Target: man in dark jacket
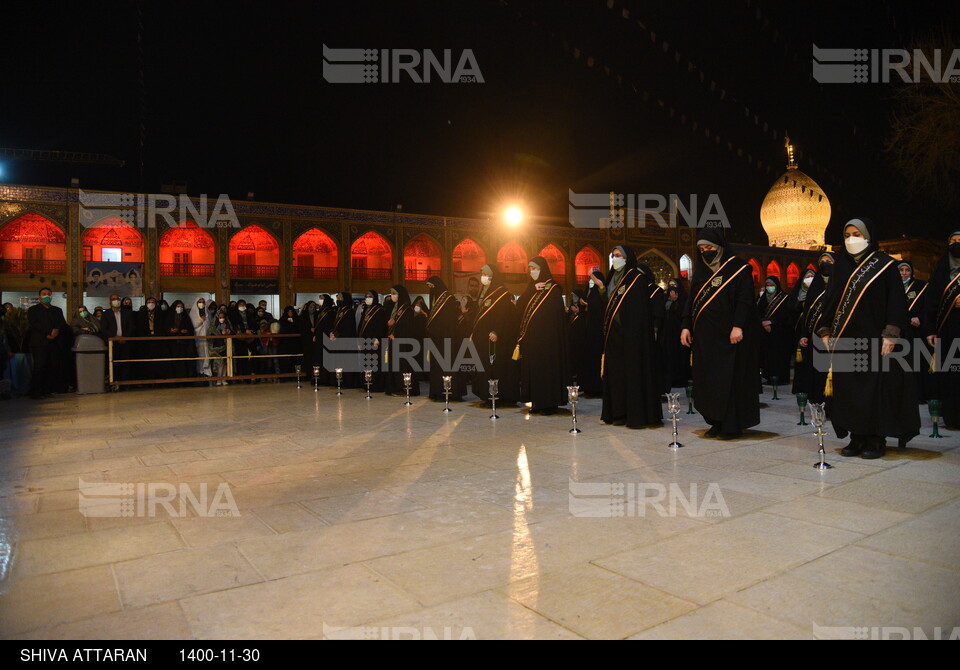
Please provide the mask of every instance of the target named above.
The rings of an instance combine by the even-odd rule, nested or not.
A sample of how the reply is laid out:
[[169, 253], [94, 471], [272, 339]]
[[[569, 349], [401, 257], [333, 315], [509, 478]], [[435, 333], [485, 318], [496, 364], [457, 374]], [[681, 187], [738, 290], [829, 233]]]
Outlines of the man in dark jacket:
[[44, 288], [39, 291], [40, 304], [28, 308], [29, 336], [30, 349], [33, 359], [33, 369], [30, 392], [30, 397], [36, 399], [52, 395], [56, 367], [55, 362], [57, 351], [57, 338], [61, 332], [65, 332], [68, 327], [61, 309], [51, 305], [52, 291], [48, 288]]
[[[136, 330], [134, 320], [134, 315], [132, 311], [121, 307], [121, 302], [119, 294], [111, 294], [110, 299], [111, 309], [104, 312], [101, 317], [101, 332], [103, 337], [108, 340], [113, 337], [136, 337]], [[130, 343], [116, 341], [113, 345], [113, 360], [120, 360], [130, 359], [132, 350]], [[129, 379], [129, 363], [115, 363], [113, 377], [114, 381], [123, 381]]]

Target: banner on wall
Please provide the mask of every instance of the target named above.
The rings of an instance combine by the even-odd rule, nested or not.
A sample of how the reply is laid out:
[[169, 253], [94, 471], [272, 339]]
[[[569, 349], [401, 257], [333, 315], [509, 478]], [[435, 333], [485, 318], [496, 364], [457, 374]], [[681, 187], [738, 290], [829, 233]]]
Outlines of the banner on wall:
[[275, 279], [231, 279], [231, 295], [272, 295], [279, 294], [279, 281]]
[[107, 297], [115, 293], [123, 297], [143, 296], [142, 281], [143, 272], [142, 263], [120, 262], [104, 262], [86, 261], [85, 266], [85, 291], [88, 296], [99, 297]]
[[454, 278], [452, 290], [455, 294], [468, 295], [475, 300], [478, 298], [481, 288], [480, 279], [481, 271], [453, 271]]

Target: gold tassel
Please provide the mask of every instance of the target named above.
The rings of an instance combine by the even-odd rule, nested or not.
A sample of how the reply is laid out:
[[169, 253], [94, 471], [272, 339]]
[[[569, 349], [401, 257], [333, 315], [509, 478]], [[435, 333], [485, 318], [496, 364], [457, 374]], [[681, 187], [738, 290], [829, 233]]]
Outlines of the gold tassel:
[[796, 359], [795, 359], [797, 363], [802, 363], [803, 361], [802, 349], [799, 346], [796, 350]]
[[386, 365], [389, 361], [389, 349], [385, 349], [384, 352], [384, 362]]
[[690, 366], [693, 367], [693, 362], [694, 360], [692, 350], [691, 351], [689, 361]]
[[935, 351], [931, 357], [931, 361], [930, 366], [928, 372], [931, 374], [935, 374], [936, 370], [936, 356]]
[[601, 379], [604, 375], [605, 365], [605, 352], [601, 357]]
[[515, 348], [512, 356], [512, 360], [516, 361], [520, 360], [521, 356], [519, 343], [518, 343]]
[[826, 380], [824, 393], [825, 397], [833, 397], [833, 386], [832, 367], [831, 363]]

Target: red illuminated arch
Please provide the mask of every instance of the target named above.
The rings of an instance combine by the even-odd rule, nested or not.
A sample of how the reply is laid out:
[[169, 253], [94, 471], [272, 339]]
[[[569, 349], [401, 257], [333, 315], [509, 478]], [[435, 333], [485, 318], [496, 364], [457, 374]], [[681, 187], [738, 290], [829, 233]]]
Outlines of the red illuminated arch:
[[87, 229], [83, 236], [84, 260], [103, 261], [103, 249], [121, 249], [121, 262], [143, 262], [143, 239], [141, 233], [130, 224], [117, 217], [110, 217], [100, 221], [93, 226]]
[[783, 284], [783, 279], [781, 269], [779, 265], [776, 260], [772, 260], [767, 266], [766, 271], [766, 276], [772, 276], [777, 278], [782, 286]]
[[523, 248], [515, 241], [511, 241], [502, 246], [497, 255], [498, 270], [502, 273], [507, 274], [526, 274], [528, 271], [528, 260], [527, 255]]
[[160, 276], [213, 276], [215, 272], [215, 242], [209, 232], [199, 227], [195, 222], [187, 220], [176, 226], [170, 228], [161, 235], [159, 242]]
[[556, 281], [563, 281], [565, 277], [566, 265], [565, 258], [561, 250], [553, 244], [549, 244], [541, 250], [539, 254], [547, 261], [550, 271]]
[[66, 273], [66, 259], [65, 234], [58, 226], [48, 219], [38, 214], [28, 213], [16, 218], [0, 228], [0, 273], [22, 273], [37, 272]]
[[434, 275], [439, 275], [441, 268], [441, 247], [429, 236], [421, 234], [411, 240], [404, 248], [404, 280], [424, 281]]
[[575, 264], [576, 280], [578, 284], [586, 284], [589, 280], [590, 271], [595, 267], [602, 269], [600, 253], [590, 246], [586, 246], [579, 251], [575, 258]]
[[468, 237], [462, 241], [454, 248], [452, 258], [453, 272], [479, 272], [483, 265], [487, 263], [485, 253], [478, 243]]
[[791, 290], [799, 279], [800, 273], [799, 267], [795, 263], [791, 262], [786, 271], [787, 285], [786, 290]]
[[759, 263], [756, 259], [750, 258], [748, 261], [751, 267], [752, 273], [753, 281], [755, 288], [759, 288], [762, 284], [761, 277], [761, 268]]
[[255, 224], [246, 227], [236, 233], [230, 240], [229, 251], [230, 272], [233, 277], [279, 277], [280, 250], [277, 241], [271, 234], [261, 227]]
[[333, 279], [337, 278], [338, 260], [338, 250], [335, 241], [326, 233], [316, 228], [312, 228], [298, 237], [293, 246], [293, 255], [295, 278], [328, 278]]
[[392, 250], [385, 238], [371, 230], [358, 238], [351, 246], [351, 276], [355, 279], [391, 279], [393, 275], [392, 270]]

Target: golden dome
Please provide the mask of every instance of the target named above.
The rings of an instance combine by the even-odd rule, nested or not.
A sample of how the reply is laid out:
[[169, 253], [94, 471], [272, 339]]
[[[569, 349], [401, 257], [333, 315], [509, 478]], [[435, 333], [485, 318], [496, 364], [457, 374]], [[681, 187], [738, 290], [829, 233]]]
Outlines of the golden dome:
[[808, 249], [822, 246], [824, 242], [824, 233], [831, 217], [831, 206], [828, 198], [819, 185], [810, 177], [798, 169], [793, 159], [792, 146], [788, 145], [789, 161], [786, 172], [772, 186], [765, 197], [760, 209], [761, 222], [769, 240], [769, 246]]

